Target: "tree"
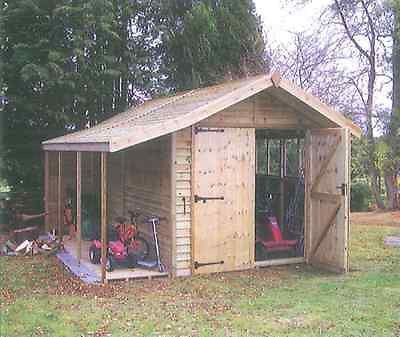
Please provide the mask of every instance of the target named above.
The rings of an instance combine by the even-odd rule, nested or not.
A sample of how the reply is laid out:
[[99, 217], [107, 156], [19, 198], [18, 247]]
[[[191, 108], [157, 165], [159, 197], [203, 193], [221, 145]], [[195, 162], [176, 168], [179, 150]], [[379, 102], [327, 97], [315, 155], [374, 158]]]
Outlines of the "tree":
[[398, 192], [399, 192], [398, 181], [398, 175], [400, 167], [400, 146], [398, 140], [400, 128], [400, 41], [400, 19], [399, 15], [400, 11], [400, 2], [398, 1], [393, 4], [393, 28], [391, 33], [392, 43], [391, 65], [392, 73], [392, 101], [391, 112], [386, 130], [386, 140], [388, 147], [384, 170], [385, 183], [388, 201], [388, 208], [395, 209], [399, 207]]
[[165, 47], [165, 63], [169, 70], [170, 86], [180, 90], [207, 85], [218, 82], [225, 78], [235, 78], [266, 71], [268, 67], [265, 61], [265, 47], [260, 20], [255, 11], [254, 3], [250, 0], [235, 1], [231, 0], [183, 1], [169, 0], [162, 9], [165, 14], [167, 29], [163, 36]]
[[70, 131], [74, 131], [93, 125], [114, 114], [142, 101], [150, 95], [159, 91], [162, 75], [160, 56], [160, 5], [155, 1], [146, 0], [138, 2], [126, 0], [79, 0], [75, 1], [61, 0], [17, 0], [5, 4], [1, 11], [5, 38], [1, 51], [1, 59], [4, 64], [4, 82], [8, 103], [3, 112], [5, 126], [2, 177], [6, 177], [11, 186], [29, 189], [33, 186], [41, 186], [42, 169], [37, 158], [41, 155], [40, 145], [41, 141]]
[[[317, 32], [295, 33], [295, 49], [284, 61], [293, 75], [302, 86], [307, 86], [327, 103], [335, 106], [338, 110], [352, 118], [363, 127], [366, 141], [362, 142], [366, 147], [366, 161], [369, 179], [371, 183], [371, 189], [378, 207], [383, 208], [384, 204], [380, 194], [379, 182], [381, 173], [379, 166], [382, 158], [378, 156], [383, 152], [378, 150], [376, 138], [378, 131], [386, 135], [392, 123], [389, 109], [376, 100], [377, 92], [383, 90], [388, 77], [388, 69], [391, 65], [388, 56], [392, 46], [391, 42], [393, 22], [392, 10], [382, 1], [364, 0], [332, 0], [331, 5], [327, 7], [320, 17], [320, 27]], [[386, 160], [383, 164], [383, 168], [392, 167], [391, 172], [395, 171], [393, 162]], [[396, 193], [387, 188], [388, 200], [393, 200], [390, 196]], [[386, 158], [393, 157], [393, 151], [383, 151], [388, 154]], [[291, 65], [287, 60], [291, 60], [296, 66]], [[389, 207], [396, 207], [394, 205], [389, 202]], [[386, 186], [389, 179], [385, 179]]]

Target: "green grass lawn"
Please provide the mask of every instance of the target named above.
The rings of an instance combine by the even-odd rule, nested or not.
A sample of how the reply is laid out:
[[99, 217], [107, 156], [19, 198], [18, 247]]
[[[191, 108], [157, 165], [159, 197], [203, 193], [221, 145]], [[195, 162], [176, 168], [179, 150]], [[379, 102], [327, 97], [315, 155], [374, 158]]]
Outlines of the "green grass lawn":
[[388, 248], [383, 245], [383, 239], [386, 235], [400, 233], [400, 228], [376, 226], [352, 225], [351, 272], [346, 275], [338, 275], [322, 272], [307, 266], [276, 267], [244, 272], [186, 278], [166, 279], [112, 283], [106, 286], [88, 286], [71, 277], [53, 258], [38, 257], [32, 258], [0, 257], [0, 336], [257, 336], [400, 336], [400, 248]]

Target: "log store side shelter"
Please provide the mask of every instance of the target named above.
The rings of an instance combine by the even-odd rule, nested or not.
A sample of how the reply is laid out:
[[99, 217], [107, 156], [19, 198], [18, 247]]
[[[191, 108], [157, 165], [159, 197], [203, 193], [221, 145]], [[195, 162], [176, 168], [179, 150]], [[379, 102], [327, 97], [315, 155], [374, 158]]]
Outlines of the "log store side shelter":
[[[283, 78], [277, 72], [270, 75], [261, 75], [210, 87], [197, 89], [167, 97], [150, 100], [143, 104], [119, 114], [91, 128], [43, 142], [45, 154], [45, 193], [46, 209], [52, 213], [45, 219], [48, 227], [62, 224], [62, 209], [68, 187], [76, 193], [78, 240], [78, 257], [80, 259], [82, 190], [99, 189], [101, 197], [101, 239], [106, 242], [106, 224], [119, 215], [126, 215], [127, 210], [138, 207], [148, 214], [155, 214], [168, 218], [160, 227], [161, 254], [171, 276], [185, 276], [193, 274], [248, 269], [267, 262], [255, 263], [255, 133], [257, 129], [301, 131], [305, 133], [305, 262], [342, 272], [348, 271], [349, 205], [349, 180], [351, 135], [359, 137], [362, 130], [351, 121]], [[105, 263], [102, 267], [102, 280], [106, 280]], [[103, 262], [106, 252], [104, 248], [102, 252]]]

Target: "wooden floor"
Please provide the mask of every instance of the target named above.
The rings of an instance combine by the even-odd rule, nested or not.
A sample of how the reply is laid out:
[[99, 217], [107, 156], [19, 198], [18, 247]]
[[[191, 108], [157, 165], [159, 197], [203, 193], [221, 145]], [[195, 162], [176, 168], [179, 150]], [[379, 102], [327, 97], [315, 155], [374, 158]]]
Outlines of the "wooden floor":
[[[116, 280], [138, 278], [148, 278], [150, 279], [154, 277], [168, 276], [168, 273], [161, 273], [157, 271], [153, 270], [149, 270], [140, 268], [121, 268], [117, 267], [114, 271], [110, 272], [106, 272], [106, 280]], [[89, 241], [82, 241], [81, 264], [97, 274], [101, 278], [101, 269], [100, 265], [96, 265], [91, 263], [89, 259], [89, 249], [91, 242]], [[64, 247], [69, 253], [75, 257], [77, 257], [77, 242], [73, 239], [68, 240], [64, 240]]]

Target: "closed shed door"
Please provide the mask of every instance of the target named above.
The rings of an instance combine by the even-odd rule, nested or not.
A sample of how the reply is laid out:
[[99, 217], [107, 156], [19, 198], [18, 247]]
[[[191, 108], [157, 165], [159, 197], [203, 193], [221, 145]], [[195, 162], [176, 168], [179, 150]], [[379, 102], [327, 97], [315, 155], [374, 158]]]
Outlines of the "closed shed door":
[[247, 269], [254, 263], [254, 214], [255, 182], [255, 134], [254, 129], [241, 128], [205, 129], [200, 128], [194, 135], [194, 177], [193, 238], [193, 273], [203, 273]]
[[344, 272], [348, 271], [349, 209], [349, 190], [350, 138], [349, 131], [345, 129], [321, 129], [308, 131], [306, 142], [306, 238], [306, 259], [311, 263], [333, 271]]

